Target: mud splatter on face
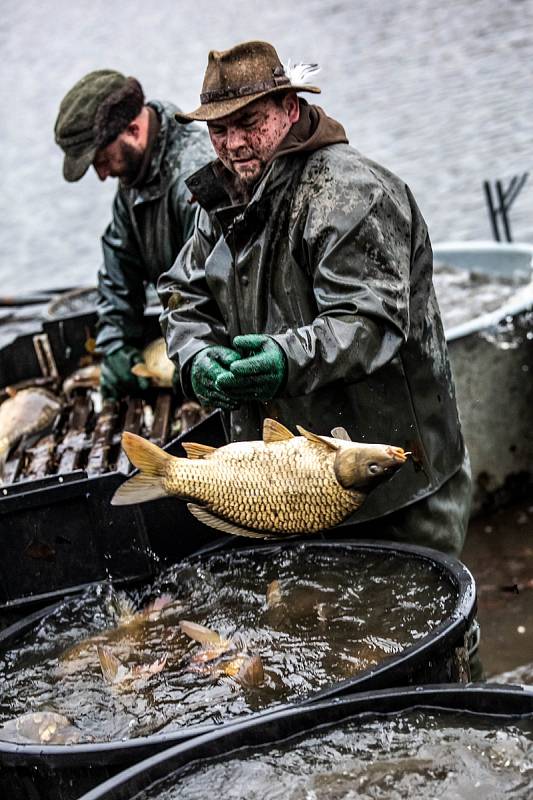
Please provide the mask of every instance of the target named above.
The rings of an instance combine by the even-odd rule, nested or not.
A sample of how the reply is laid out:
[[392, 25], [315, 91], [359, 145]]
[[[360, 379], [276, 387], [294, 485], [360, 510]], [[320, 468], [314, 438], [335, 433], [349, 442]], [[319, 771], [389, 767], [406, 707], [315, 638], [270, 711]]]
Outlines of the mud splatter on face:
[[220, 161], [233, 173], [237, 175], [243, 185], [249, 187], [256, 183], [261, 176], [266, 166], [287, 134], [295, 120], [291, 116], [290, 108], [283, 100], [280, 106], [271, 98], [259, 100], [232, 114], [208, 124], [208, 128], [212, 144]]

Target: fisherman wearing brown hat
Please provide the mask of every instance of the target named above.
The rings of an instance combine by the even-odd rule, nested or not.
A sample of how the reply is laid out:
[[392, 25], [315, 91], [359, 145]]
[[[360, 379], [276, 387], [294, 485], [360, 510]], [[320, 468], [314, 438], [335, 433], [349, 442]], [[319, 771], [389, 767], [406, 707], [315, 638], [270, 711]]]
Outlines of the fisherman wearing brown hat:
[[163, 271], [169, 268], [192, 231], [196, 209], [184, 179], [211, 158], [208, 136], [199, 126], [184, 127], [175, 121], [176, 106], [158, 101], [146, 102], [142, 87], [136, 79], [108, 69], [88, 73], [62, 99], [55, 127], [56, 142], [64, 152], [63, 175], [68, 182], [79, 180], [92, 165], [102, 181], [109, 177], [119, 178], [114, 202], [112, 220], [102, 238], [104, 264], [99, 274], [99, 291], [97, 348], [104, 356], [101, 373], [101, 388], [105, 397], [116, 399], [123, 395], [137, 393], [148, 386], [148, 380], [132, 375], [131, 368], [141, 357], [146, 285], [155, 283]]
[[211, 51], [198, 108], [189, 114], [177, 113], [179, 122], [206, 121], [217, 159], [186, 181], [201, 207], [194, 233], [170, 270], [159, 279], [158, 290], [164, 306], [162, 318], [169, 354], [178, 366], [185, 393], [208, 405], [218, 405], [230, 412], [232, 440], [258, 439], [265, 416], [278, 419], [294, 431], [297, 424], [323, 435], [342, 425], [354, 441], [392, 443], [412, 452], [412, 459], [388, 482], [376, 489], [355, 519], [360, 534], [426, 544], [457, 555], [461, 551], [469, 513], [470, 470], [457, 413], [455, 395], [442, 324], [432, 284], [432, 253], [426, 225], [408, 187], [396, 176], [349, 146], [343, 127], [320, 108], [299, 98], [297, 93], [321, 91], [305, 81], [317, 70], [314, 65], [283, 66], [271, 44], [249, 41], [224, 52]]

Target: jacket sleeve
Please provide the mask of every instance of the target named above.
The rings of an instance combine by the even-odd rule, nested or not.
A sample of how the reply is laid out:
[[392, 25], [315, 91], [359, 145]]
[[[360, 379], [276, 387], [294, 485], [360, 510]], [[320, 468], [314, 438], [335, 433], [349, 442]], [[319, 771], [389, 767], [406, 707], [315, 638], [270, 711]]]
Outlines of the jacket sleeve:
[[103, 259], [103, 266], [98, 275], [98, 287], [99, 291], [97, 347], [102, 353], [109, 354], [120, 348], [125, 342], [135, 343], [141, 340], [143, 328], [143, 316], [146, 299], [144, 282], [146, 277], [141, 256], [134, 235], [125, 201], [119, 188], [114, 200], [112, 221], [102, 237]]
[[197, 214], [194, 232], [184, 246], [170, 270], [162, 274], [158, 282], [157, 289], [163, 308], [160, 320], [163, 334], [166, 339], [168, 355], [179, 367], [183, 389], [187, 395], [192, 396], [192, 391], [189, 385], [188, 375], [191, 359], [206, 346], [220, 344], [230, 346], [224, 321], [221, 316], [216, 302], [207, 284], [205, 272], [205, 261], [214, 248], [219, 235], [214, 228], [207, 212], [200, 208]]
[[314, 182], [309, 201], [302, 206], [299, 260], [304, 260], [308, 268], [318, 314], [310, 324], [292, 328], [271, 337], [282, 347], [287, 359], [288, 373], [284, 396], [307, 394], [334, 381], [355, 382], [374, 372], [395, 357], [408, 335], [411, 249], [411, 213], [406, 193], [368, 171], [354, 178], [355, 171], [350, 169], [334, 175], [322, 174], [322, 180]]

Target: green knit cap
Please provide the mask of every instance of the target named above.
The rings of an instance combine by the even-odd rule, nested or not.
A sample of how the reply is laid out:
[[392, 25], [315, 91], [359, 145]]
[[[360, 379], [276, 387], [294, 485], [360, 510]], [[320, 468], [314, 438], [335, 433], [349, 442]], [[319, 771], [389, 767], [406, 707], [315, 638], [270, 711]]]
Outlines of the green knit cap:
[[56, 143], [61, 147], [65, 154], [63, 169], [64, 178], [70, 182], [79, 180], [86, 172], [92, 163], [99, 145], [95, 123], [98, 110], [104, 100], [114, 92], [123, 88], [128, 80], [125, 76], [113, 70], [99, 70], [90, 73], [77, 82], [62, 100], [54, 129]]

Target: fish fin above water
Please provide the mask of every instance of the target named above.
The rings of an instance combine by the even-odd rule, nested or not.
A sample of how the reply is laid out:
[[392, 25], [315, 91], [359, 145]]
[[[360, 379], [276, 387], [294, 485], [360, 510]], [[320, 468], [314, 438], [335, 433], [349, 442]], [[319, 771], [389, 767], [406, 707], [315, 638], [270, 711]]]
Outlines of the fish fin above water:
[[263, 422], [263, 440], [265, 444], [276, 442], [284, 441], [295, 438], [291, 431], [287, 429], [284, 425], [273, 419], [269, 418], [265, 418]]
[[264, 681], [264, 670], [262, 661], [260, 657], [256, 655], [248, 658], [244, 661], [235, 678], [238, 683], [245, 688], [254, 688], [260, 686]]
[[112, 593], [108, 602], [108, 606], [111, 613], [118, 622], [126, 620], [133, 617], [138, 612], [133, 601], [126, 593], [121, 591], [119, 592], [112, 590]]
[[340, 447], [327, 438], [310, 432], [301, 427], [302, 426], [296, 425], [297, 429], [302, 436], [315, 443], [324, 446], [326, 446], [330, 449], [336, 451]]
[[164, 489], [161, 482], [161, 478], [142, 474], [134, 476], [121, 485], [116, 491], [111, 500], [111, 505], [115, 506], [136, 504], [166, 497], [167, 493]]
[[164, 594], [155, 598], [145, 606], [142, 612], [143, 616], [148, 616], [160, 613], [176, 602], [175, 598], [169, 594]]
[[339, 439], [346, 441], [352, 441], [351, 438], [345, 428], [340, 426], [332, 429], [331, 432], [331, 437]]
[[117, 679], [121, 667], [124, 671], [124, 666], [108, 647], [97, 645], [97, 652], [103, 676], [108, 683], [114, 683]]
[[276, 607], [280, 605], [282, 601], [281, 587], [280, 583], [278, 579], [275, 579], [269, 583], [266, 590], [266, 602], [268, 609]]
[[217, 448], [207, 445], [189, 442], [186, 443], [182, 442], [181, 444], [186, 452], [189, 459], [204, 459], [210, 456]]
[[191, 514], [196, 517], [199, 521], [208, 526], [227, 533], [254, 538], [268, 538], [268, 534], [246, 529], [235, 524], [219, 518], [204, 508], [188, 502], [187, 507]]
[[181, 620], [179, 624], [181, 631], [190, 638], [203, 644], [221, 644], [221, 639], [220, 634], [213, 630], [205, 626], [186, 620]]

